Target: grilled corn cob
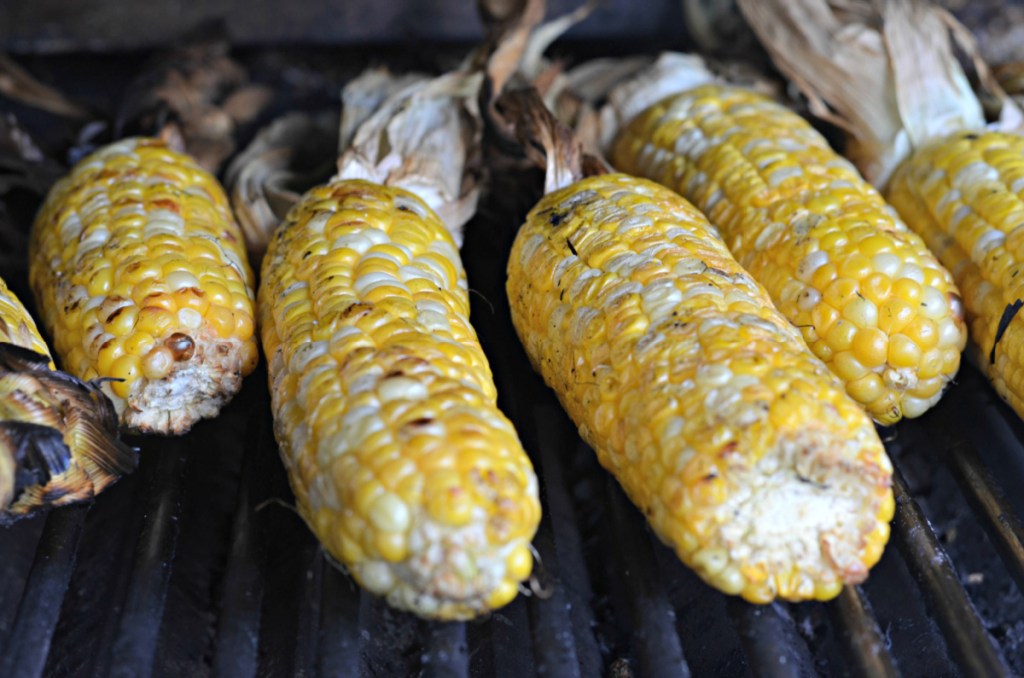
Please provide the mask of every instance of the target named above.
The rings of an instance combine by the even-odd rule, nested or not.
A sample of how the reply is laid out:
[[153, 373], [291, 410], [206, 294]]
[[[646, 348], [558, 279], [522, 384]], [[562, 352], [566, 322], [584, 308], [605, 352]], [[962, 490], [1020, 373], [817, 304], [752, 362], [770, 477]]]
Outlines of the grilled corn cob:
[[134, 450], [120, 442], [117, 436], [117, 418], [109, 401], [95, 385], [82, 382], [64, 373], [53, 371], [47, 348], [32, 319], [20, 302], [0, 279], [0, 525], [40, 508], [63, 505], [93, 497], [119, 478], [135, 468], [137, 458]]
[[916, 234], [910, 232], [874, 189], [861, 178], [853, 166], [833, 152], [823, 138], [795, 113], [752, 91], [716, 84], [707, 84], [666, 98], [642, 112], [620, 131], [611, 149], [611, 162], [621, 170], [657, 180], [693, 201], [720, 229], [733, 255], [766, 288], [782, 314], [800, 329], [807, 344], [844, 383], [847, 391], [880, 423], [893, 424], [904, 416], [917, 417], [937, 402], [958, 368], [967, 337], [960, 297], [952, 278]]
[[510, 422], [499, 411], [488, 364], [469, 321], [469, 304], [465, 275], [453, 239], [437, 216], [411, 192], [359, 180], [337, 180], [306, 193], [274, 236], [263, 263], [258, 305], [264, 349], [269, 361], [275, 428], [300, 512], [326, 548], [364, 587], [395, 606], [435, 619], [464, 619], [508, 603], [533, 568], [529, 544], [540, 518], [536, 477]]
[[113, 378], [101, 386], [114, 403], [124, 427], [141, 432], [184, 433], [198, 419], [214, 416], [240, 387], [243, 376], [254, 370], [258, 357], [254, 326], [252, 279], [239, 229], [232, 218], [225, 195], [213, 177], [187, 157], [174, 152], [156, 139], [130, 138], [110, 145], [85, 158], [51, 191], [35, 221], [30, 239], [30, 280], [47, 329], [65, 368], [82, 379]]
[[997, 132], [977, 133], [966, 132], [925, 145], [895, 171], [886, 196], [956, 276], [967, 308], [973, 340], [980, 347], [979, 364], [988, 374], [998, 393], [1024, 417], [1024, 318], [1018, 314], [1024, 299], [1024, 252], [1021, 248], [1024, 232], [1019, 228], [1024, 221], [1024, 137]]
[[[953, 50], [949, 35], [950, 17], [921, 2], [882, 0], [854, 14], [833, 13], [826, 0], [801, 0], [795, 3], [743, 3], [744, 9], [782, 71], [793, 76], [816, 99], [827, 101], [853, 138], [856, 159], [870, 180], [886, 188], [886, 197], [954, 275], [963, 295], [979, 366], [986, 372], [1000, 395], [1024, 417], [1024, 323], [1018, 312], [1022, 304], [1021, 271], [1024, 264], [1020, 226], [1024, 221], [1024, 142], [1021, 111], [1009, 98], [1003, 98], [1001, 117], [988, 132], [981, 105]], [[809, 68], [826, 67], [836, 74], [835, 83], [823, 92], [807, 78]], [[850, 59], [863, 53], [865, 41], [879, 46], [868, 58]], [[793, 23], [794, 13], [814, 20]], [[849, 36], [848, 40], [831, 41], [836, 34]]]
[[[835, 377], [806, 348], [797, 332], [774, 308], [763, 288], [739, 266], [705, 216], [678, 195], [652, 182], [619, 174], [592, 177], [571, 183], [580, 174], [548, 144], [549, 192], [532, 210], [517, 235], [509, 258], [507, 289], [515, 328], [535, 368], [555, 391], [585, 439], [647, 517], [656, 534], [708, 583], [754, 602], [833, 598], [845, 582], [861, 582], [882, 553], [894, 508], [890, 487], [891, 465], [867, 414], [845, 394]], [[521, 130], [550, 127], [534, 106], [508, 95], [502, 100]]]

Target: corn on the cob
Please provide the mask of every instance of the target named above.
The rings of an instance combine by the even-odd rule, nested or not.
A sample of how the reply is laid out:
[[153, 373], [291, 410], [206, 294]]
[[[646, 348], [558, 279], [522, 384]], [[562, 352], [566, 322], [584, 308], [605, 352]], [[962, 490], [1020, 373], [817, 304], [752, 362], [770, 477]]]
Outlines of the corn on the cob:
[[717, 225], [734, 256], [766, 288], [782, 314], [801, 330], [806, 343], [844, 383], [847, 391], [880, 423], [893, 424], [904, 416], [917, 417], [937, 402], [958, 368], [967, 336], [959, 294], [948, 272], [847, 161], [835, 154], [824, 139], [795, 113], [752, 91], [709, 83], [669, 97], [646, 109], [621, 130], [612, 148], [611, 161], [618, 169], [654, 179], [686, 196]]
[[30, 278], [45, 325], [65, 368], [82, 379], [114, 378], [101, 386], [116, 406], [123, 426], [140, 432], [183, 433], [198, 419], [214, 416], [240, 387], [243, 376], [254, 370], [258, 357], [254, 326], [252, 279], [239, 229], [232, 219], [226, 197], [214, 178], [187, 157], [172, 151], [157, 139], [131, 138], [109, 145], [84, 159], [50, 193], [33, 226], [30, 244]]
[[[1024, 323], [1019, 314], [1022, 297], [1020, 274], [1024, 264], [1020, 225], [1024, 222], [1024, 142], [1021, 110], [1009, 99], [1003, 97], [1001, 119], [987, 132], [983, 108], [957, 58], [949, 38], [949, 16], [922, 2], [882, 0], [855, 14], [834, 13], [826, 0], [801, 0], [797, 2], [741, 3], [782, 71], [798, 77], [798, 83], [817, 99], [827, 101], [853, 138], [854, 156], [870, 180], [886, 188], [886, 197], [953, 274], [962, 292], [979, 365], [988, 375], [1000, 395], [1024, 417]], [[820, 67], [835, 72], [835, 82], [823, 92], [807, 70]], [[850, 59], [861, 54], [865, 40], [878, 45], [869, 59]], [[814, 18], [810, 21], [792, 23], [793, 13]], [[841, 33], [849, 39], [832, 41], [831, 37]], [[975, 59], [986, 83], [983, 63]]]
[[64, 505], [91, 498], [136, 466], [137, 458], [134, 450], [117, 438], [117, 417], [109, 401], [95, 385], [82, 382], [64, 373], [53, 371], [46, 345], [24, 307], [0, 279], [0, 525], [41, 508]]
[[1024, 417], [1024, 318], [1018, 312], [1024, 298], [1024, 254], [1021, 225], [1024, 221], [1024, 137], [997, 132], [965, 133], [924, 146], [894, 172], [886, 196], [955, 275], [964, 296], [973, 339], [979, 348], [979, 365], [987, 372], [998, 393]]
[[273, 238], [263, 264], [258, 303], [264, 349], [268, 359], [276, 433], [302, 516], [327, 549], [367, 590], [386, 597], [390, 604], [435, 619], [464, 619], [508, 603], [533, 568], [529, 545], [540, 516], [536, 477], [510, 422], [499, 412], [489, 366], [468, 320], [469, 304], [465, 275], [453, 239], [437, 216], [411, 192], [359, 180], [337, 180], [306, 193]]
[[514, 243], [508, 266], [508, 291], [514, 324], [531, 358], [605, 466], [613, 472], [661, 538], [711, 585], [753, 601], [827, 599], [837, 595], [844, 582], [860, 582], [883, 552], [894, 507], [889, 484], [891, 465], [868, 417], [805, 348], [795, 330], [776, 312], [764, 290], [737, 264], [704, 216], [680, 197], [650, 182], [621, 175], [588, 178], [546, 196], [530, 213]]

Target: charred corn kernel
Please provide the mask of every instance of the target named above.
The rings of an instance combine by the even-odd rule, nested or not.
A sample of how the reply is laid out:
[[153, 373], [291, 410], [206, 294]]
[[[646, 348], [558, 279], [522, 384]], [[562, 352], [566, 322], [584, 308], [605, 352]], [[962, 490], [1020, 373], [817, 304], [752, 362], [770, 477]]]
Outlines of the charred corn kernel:
[[[241, 386], [241, 378], [254, 368], [257, 348], [253, 330], [252, 275], [246, 261], [241, 233], [232, 217], [225, 195], [215, 179], [189, 158], [168, 149], [159, 140], [138, 138], [119, 141], [85, 158], [51, 191], [33, 226], [30, 247], [30, 278], [45, 324], [67, 369], [78, 376], [116, 377], [124, 381], [104, 383], [102, 388], [111, 398], [126, 428], [143, 432], [183, 433], [198, 419], [214, 416]], [[189, 359], [169, 364], [146, 344], [160, 344], [176, 333], [187, 333], [195, 347]], [[141, 363], [133, 357], [144, 353]]]
[[[890, 181], [887, 197], [912, 229], [918, 233], [954, 275], [961, 291], [979, 363], [1001, 396], [1023, 417], [1024, 411], [1024, 321], [1018, 313], [1024, 293], [1024, 153], [1024, 137], [998, 132], [964, 132], [932, 142], [918, 150], [898, 168]], [[943, 365], [949, 361], [944, 340], [949, 331], [942, 318], [929, 314], [938, 337], [932, 345], [938, 347]], [[901, 331], [910, 338], [925, 336], [932, 340], [932, 329], [908, 323]], [[937, 299], [926, 292], [920, 301], [929, 311]], [[924, 359], [935, 359], [931, 350]]]
[[[657, 180], [693, 201], [720, 229], [732, 253], [768, 291], [781, 312], [794, 324], [801, 327], [810, 346], [836, 373], [860, 374], [836, 366], [856, 331], [879, 329], [889, 336], [922, 315], [940, 322], [950, 319], [958, 331], [943, 338], [943, 349], [962, 350], [967, 340], [957, 289], [949, 273], [849, 164], [830, 149], [826, 141], [795, 113], [753, 92], [720, 85], [707, 85], [670, 97], [647, 109], [622, 130], [611, 151], [612, 162], [620, 169]], [[900, 363], [905, 378], [886, 387], [894, 391], [895, 401], [886, 397], [861, 402], [877, 421], [890, 425], [906, 415], [900, 403], [910, 390], [917, 387], [921, 365]], [[949, 366], [926, 399], [936, 403], [959, 364]], [[898, 320], [887, 313], [887, 305], [895, 298], [905, 302]], [[863, 365], [880, 376], [895, 366], [882, 362]], [[855, 326], [855, 330], [837, 330], [833, 324], [840, 315]]]
[[[734, 260], [710, 223], [687, 201], [652, 182], [619, 174], [588, 178], [542, 198], [516, 236], [509, 260], [507, 290], [515, 327], [531, 359], [607, 469], [611, 470], [663, 540], [710, 584], [762, 604], [779, 597], [797, 600], [836, 594], [844, 582], [861, 581], [879, 556], [888, 529], [881, 511], [891, 503], [891, 467], [869, 417], [804, 345], [794, 327], [774, 309], [767, 294]], [[793, 588], [793, 576], [809, 583]]]
[[69, 504], [93, 498], [121, 476], [134, 470], [137, 463], [136, 451], [118, 440], [116, 415], [109, 401], [95, 385], [79, 381], [55, 370], [47, 347], [30, 315], [17, 298], [0, 279], [0, 526], [39, 509]]
[[264, 259], [258, 305], [264, 350], [267, 355], [276, 431], [300, 512], [326, 548], [366, 589], [386, 597], [391, 604], [434, 619], [465, 619], [509, 602], [533, 567], [528, 546], [540, 520], [536, 477], [510, 422], [499, 412], [489, 367], [470, 323], [466, 278], [454, 242], [437, 216], [413, 194], [361, 181], [337, 181], [306, 193], [276, 234]]

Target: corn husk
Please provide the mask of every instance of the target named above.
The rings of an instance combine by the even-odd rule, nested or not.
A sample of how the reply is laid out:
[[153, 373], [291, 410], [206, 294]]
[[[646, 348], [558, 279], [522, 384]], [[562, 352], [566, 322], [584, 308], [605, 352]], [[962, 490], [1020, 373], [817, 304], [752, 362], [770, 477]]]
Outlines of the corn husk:
[[74, 119], [83, 119], [91, 117], [89, 111], [53, 88], [38, 81], [7, 55], [0, 53], [0, 93], [25, 105], [41, 109], [59, 116]]
[[192, 156], [206, 169], [215, 172], [236, 149], [235, 137], [238, 127], [254, 120], [271, 102], [274, 93], [266, 86], [250, 83], [246, 70], [230, 56], [228, 40], [220, 36], [193, 40], [155, 55], [129, 87], [118, 111], [115, 132], [118, 137], [134, 134], [160, 136], [174, 148]]
[[254, 270], [258, 270], [272, 234], [304, 191], [327, 178], [334, 161], [334, 154], [330, 151], [335, 145], [335, 117], [331, 112], [317, 116], [301, 113], [289, 113], [263, 129], [244, 151], [237, 156], [228, 168], [225, 183], [229, 188], [233, 209], [245, 236], [248, 255]]
[[[350, 83], [342, 92], [343, 112], [340, 137], [345, 147], [338, 161], [337, 179], [364, 179], [409, 190], [425, 201], [443, 220], [460, 246], [462, 242], [462, 227], [475, 212], [479, 191], [482, 121], [477, 102], [483, 80], [482, 71], [461, 70], [433, 78], [422, 76], [396, 76], [375, 69], [366, 73]], [[372, 108], [367, 102], [378, 102]]]
[[1021, 109], [1006, 96], [981, 59], [970, 33], [945, 10], [914, 0], [886, 0], [875, 5], [865, 0], [739, 0], [740, 8], [782, 72], [790, 78], [808, 98], [814, 114], [843, 128], [852, 137], [848, 154], [872, 183], [883, 186], [896, 166], [916, 148], [930, 140], [961, 130], [981, 129], [986, 126], [982, 106], [961, 63], [956, 59], [954, 47], [962, 51], [972, 63], [981, 86], [1000, 102], [999, 120], [993, 126], [1008, 132], [1021, 129]]

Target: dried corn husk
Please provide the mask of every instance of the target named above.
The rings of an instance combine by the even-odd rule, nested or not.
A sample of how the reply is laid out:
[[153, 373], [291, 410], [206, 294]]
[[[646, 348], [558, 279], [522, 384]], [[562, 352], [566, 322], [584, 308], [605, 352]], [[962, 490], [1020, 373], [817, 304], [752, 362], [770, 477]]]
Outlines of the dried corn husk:
[[117, 136], [138, 133], [161, 136], [178, 150], [188, 152], [206, 169], [214, 171], [235, 151], [235, 134], [237, 126], [252, 121], [270, 104], [273, 92], [267, 87], [250, 83], [245, 69], [230, 57], [227, 40], [220, 38], [196, 41], [157, 55], [128, 89], [117, 116]]
[[77, 119], [89, 118], [90, 114], [85, 108], [74, 102], [53, 88], [41, 83], [6, 55], [0, 52], [0, 93], [16, 101], [60, 116]]
[[924, 141], [960, 130], [985, 128], [984, 112], [964, 70], [954, 54], [954, 44], [972, 60], [980, 82], [1002, 104], [998, 128], [1009, 131], [1021, 128], [1021, 110], [1004, 93], [981, 59], [970, 33], [945, 10], [913, 0], [889, 0], [876, 7], [866, 0], [739, 0], [740, 7], [779, 67], [807, 95], [813, 113], [844, 128], [853, 138], [848, 154], [872, 183], [883, 186], [896, 166]]
[[[475, 211], [479, 190], [482, 123], [477, 101], [484, 76], [480, 71], [461, 70], [435, 78], [391, 75], [384, 71], [369, 71], [346, 86], [342, 94], [343, 110], [347, 112], [351, 105], [353, 113], [343, 114], [341, 140], [345, 148], [338, 161], [338, 179], [364, 179], [409, 190], [425, 201], [443, 220], [461, 247], [462, 227]], [[368, 102], [380, 102], [368, 116]]]
[[233, 209], [245, 236], [248, 255], [254, 269], [258, 270], [272, 233], [304, 191], [328, 177], [336, 156], [329, 150], [335, 147], [336, 121], [333, 112], [315, 116], [302, 113], [289, 113], [263, 129], [244, 151], [235, 158], [228, 169], [225, 183], [229, 188]]

